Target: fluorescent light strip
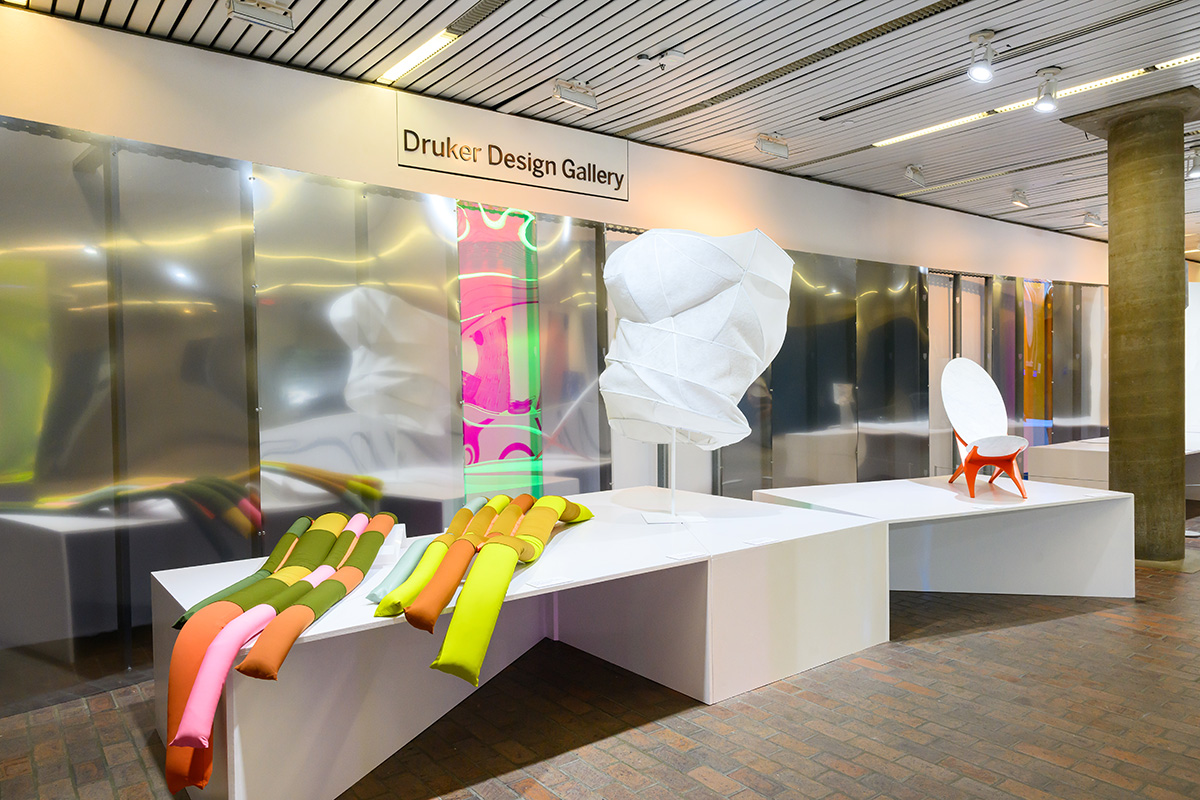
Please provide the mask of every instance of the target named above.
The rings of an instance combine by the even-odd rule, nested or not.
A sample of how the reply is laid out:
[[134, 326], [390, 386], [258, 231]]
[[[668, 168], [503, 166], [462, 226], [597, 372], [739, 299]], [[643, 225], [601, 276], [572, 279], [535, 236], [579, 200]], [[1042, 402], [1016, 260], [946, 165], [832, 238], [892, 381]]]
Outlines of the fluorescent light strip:
[[966, 124], [994, 114], [994, 111], [988, 111], [961, 118], [910, 133], [888, 139], [872, 144], [873, 147], [882, 147]]
[[377, 82], [389, 84], [397, 80], [436, 54], [459, 38], [458, 35], [447, 30], [442, 30], [431, 39], [423, 44], [376, 79]]
[[[1133, 78], [1183, 65], [1200, 62], [1200, 51], [1189, 55], [1157, 64], [1150, 68], [1141, 68], [1087, 83], [1063, 89], [1057, 90], [1056, 97], [1060, 98], [1078, 94], [1094, 89], [1126, 81]], [[873, 143], [871, 147], [883, 147], [956, 127], [987, 117], [1034, 106], [1037, 98], [1033, 97], [1026, 100], [999, 107], [995, 109], [926, 128], [899, 136]]]
[[1060, 98], [1125, 81], [1148, 73], [1146, 69], [1138, 69], [1129, 72], [1103, 79], [1075, 86], [1065, 89], [1058, 90], [1057, 97]]

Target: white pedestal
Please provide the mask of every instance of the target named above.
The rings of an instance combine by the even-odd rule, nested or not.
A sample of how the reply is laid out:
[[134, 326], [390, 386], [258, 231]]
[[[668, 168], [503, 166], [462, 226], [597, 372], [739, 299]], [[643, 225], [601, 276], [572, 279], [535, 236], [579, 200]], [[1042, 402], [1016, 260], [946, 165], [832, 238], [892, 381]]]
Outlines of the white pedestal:
[[1028, 500], [1023, 500], [1006, 478], [989, 485], [984, 478], [976, 480], [976, 498], [970, 498], [963, 478], [952, 484], [943, 476], [928, 478], [755, 491], [755, 500], [858, 514], [889, 523], [889, 578], [893, 590], [1121, 597], [1134, 597], [1133, 495], [1027, 481]]
[[[1109, 441], [1107, 437], [1031, 447], [1025, 453], [1025, 468], [1031, 480], [1103, 489], [1108, 489], [1109, 463]], [[1200, 500], [1200, 432], [1185, 431], [1185, 496], [1192, 500]]]
[[[668, 502], [666, 490], [642, 488], [577, 496], [597, 517], [554, 538], [539, 561], [515, 575], [485, 662], [484, 682], [544, 637], [555, 637], [709, 704], [888, 640], [887, 530], [884, 523], [845, 515], [678, 492], [679, 512], [702, 515], [703, 522], [647, 525], [641, 515]], [[377, 619], [365, 597], [386, 571], [381, 565], [348, 597], [303, 634], [282, 667], [278, 683], [258, 681], [231, 672], [217, 717], [213, 779], [204, 791], [190, 790], [192, 798], [334, 798], [474, 691], [466, 682], [427, 668], [442, 643], [444, 620], [433, 637], [396, 619]], [[232, 562], [154, 574], [156, 712], [160, 732], [165, 732], [168, 663], [176, 632], [169, 626], [185, 606], [253, 571], [257, 562]]]

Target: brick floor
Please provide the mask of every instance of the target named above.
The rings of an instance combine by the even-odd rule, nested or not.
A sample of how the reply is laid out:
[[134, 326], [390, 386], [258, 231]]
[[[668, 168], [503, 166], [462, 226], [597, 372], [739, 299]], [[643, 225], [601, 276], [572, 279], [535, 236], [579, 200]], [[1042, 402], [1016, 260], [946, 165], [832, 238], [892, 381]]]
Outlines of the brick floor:
[[[562, 645], [545, 641], [345, 793], [344, 800], [454, 798], [659, 800], [665, 798], [917, 800], [921, 798], [1200, 798], [1200, 576], [1139, 569], [1136, 601], [893, 593], [892, 642], [709, 707]], [[153, 683], [145, 683], [0, 719], [0, 798], [164, 798], [163, 747], [152, 727]]]

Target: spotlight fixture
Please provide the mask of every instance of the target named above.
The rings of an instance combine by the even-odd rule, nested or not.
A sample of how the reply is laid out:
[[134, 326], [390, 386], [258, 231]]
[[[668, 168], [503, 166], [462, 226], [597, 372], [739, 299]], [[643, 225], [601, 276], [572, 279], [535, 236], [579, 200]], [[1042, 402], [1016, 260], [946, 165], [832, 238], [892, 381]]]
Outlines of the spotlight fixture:
[[556, 79], [553, 86], [552, 96], [561, 101], [587, 111], [598, 111], [598, 100], [595, 90], [583, 83], [562, 79]]
[[988, 83], [995, 77], [992, 63], [995, 56], [995, 52], [990, 42], [994, 37], [994, 30], [983, 30], [970, 35], [969, 39], [974, 45], [971, 62], [967, 72], [968, 78], [977, 83]]
[[759, 134], [755, 142], [755, 148], [766, 155], [776, 158], [785, 159], [789, 157], [789, 149], [787, 140], [780, 133], [776, 132], [772, 134]]
[[1083, 222], [1084, 226], [1099, 228], [1104, 227], [1103, 223], [1098, 215], [1092, 212], [1085, 212]]
[[459, 38], [458, 35], [448, 30], [442, 30], [429, 40], [425, 42], [386, 71], [375, 80], [380, 83], [391, 84], [404, 75], [410, 72]]
[[1038, 71], [1037, 76], [1042, 80], [1038, 86], [1037, 97], [1033, 106], [1035, 110], [1044, 113], [1051, 113], [1057, 110], [1058, 106], [1057, 101], [1058, 94], [1057, 77], [1061, 72], [1061, 68], [1055, 67], [1048, 67]]
[[1015, 206], [1023, 208], [1029, 208], [1030, 206], [1029, 202], [1023, 190], [1014, 190], [1011, 197], [1011, 203]]
[[1190, 179], [1200, 178], [1200, 147], [1195, 147], [1187, 153], [1185, 161], [1185, 178]]
[[669, 67], [673, 67], [683, 63], [686, 59], [686, 53], [677, 49], [672, 48], [654, 55], [645, 53], [637, 55], [637, 60], [641, 63], [657, 66], [664, 71]]
[[924, 188], [928, 185], [922, 170], [922, 165], [910, 164], [905, 167], [905, 177], [918, 186]]
[[267, 0], [226, 0], [227, 17], [259, 25], [289, 35], [294, 32], [295, 28], [292, 12], [287, 6]]

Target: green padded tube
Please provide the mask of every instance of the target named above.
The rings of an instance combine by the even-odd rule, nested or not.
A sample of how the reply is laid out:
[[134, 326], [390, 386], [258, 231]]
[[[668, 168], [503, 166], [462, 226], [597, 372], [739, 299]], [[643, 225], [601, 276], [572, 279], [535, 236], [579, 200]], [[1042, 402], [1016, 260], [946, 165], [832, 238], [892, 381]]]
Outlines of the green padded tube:
[[518, 561], [516, 549], [500, 543], [484, 544], [478, 554], [461, 591], [442, 646], [431, 667], [463, 679], [477, 687], [479, 683], [479, 673], [498, 619], [501, 608]]

